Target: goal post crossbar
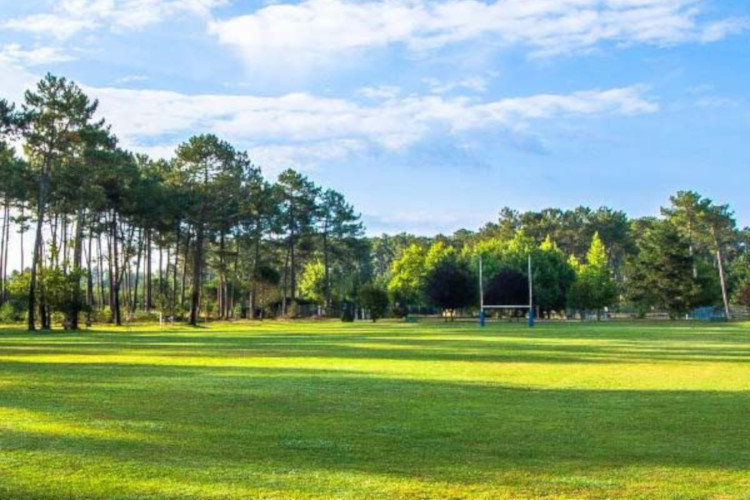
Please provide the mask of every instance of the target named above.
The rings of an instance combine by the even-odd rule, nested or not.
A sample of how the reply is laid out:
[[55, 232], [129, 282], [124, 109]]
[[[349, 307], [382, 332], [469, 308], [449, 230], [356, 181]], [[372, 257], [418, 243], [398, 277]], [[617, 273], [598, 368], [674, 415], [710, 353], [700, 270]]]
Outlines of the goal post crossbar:
[[479, 256], [479, 282], [480, 304], [480, 326], [484, 327], [486, 318], [485, 311], [487, 309], [503, 310], [516, 309], [529, 309], [528, 318], [529, 328], [534, 326], [533, 288], [532, 269], [532, 259], [530, 254], [528, 258], [528, 277], [529, 303], [525, 305], [488, 305], [484, 303], [483, 263], [481, 253]]
[[528, 309], [534, 307], [527, 304], [523, 305], [485, 305], [484, 304], [483, 309]]

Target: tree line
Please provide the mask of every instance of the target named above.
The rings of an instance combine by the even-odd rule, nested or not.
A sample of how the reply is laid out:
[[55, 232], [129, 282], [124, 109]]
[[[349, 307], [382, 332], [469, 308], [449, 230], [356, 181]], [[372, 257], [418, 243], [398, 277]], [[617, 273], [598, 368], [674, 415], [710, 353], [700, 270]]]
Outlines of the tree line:
[[387, 289], [395, 309], [402, 314], [430, 306], [452, 311], [476, 307], [478, 302], [477, 284], [479, 257], [484, 265], [486, 304], [528, 304], [527, 260], [530, 255], [533, 263], [534, 305], [542, 316], [600, 315], [605, 311], [626, 311], [641, 317], [652, 311], [666, 312], [671, 318], [679, 318], [698, 308], [718, 308], [726, 318], [732, 318], [732, 304], [750, 306], [750, 228], [739, 229], [730, 206], [715, 203], [693, 191], [680, 191], [670, 198], [659, 217], [630, 218], [623, 212], [604, 207], [594, 210], [586, 207], [564, 210], [555, 208], [521, 213], [509, 208], [502, 209], [497, 220], [489, 223], [477, 231], [460, 230], [452, 235], [423, 238], [408, 235], [384, 236], [372, 240], [373, 265], [383, 286]]
[[[0, 198], [2, 218], [0, 225], [0, 313], [5, 321], [26, 319], [29, 329], [50, 328], [54, 315], [60, 316], [66, 328], [77, 329], [84, 314], [87, 321], [104, 320], [120, 325], [125, 317], [156, 310], [197, 324], [201, 315], [225, 320], [236, 316], [257, 317], [268, 311], [282, 315], [294, 315], [301, 302], [299, 276], [312, 263], [319, 264], [322, 276], [319, 299], [323, 312], [336, 301], [355, 296], [363, 273], [363, 227], [359, 216], [341, 193], [320, 187], [295, 170], [283, 171], [275, 182], [267, 181], [245, 153], [213, 135], [196, 135], [177, 147], [172, 160], [155, 160], [123, 149], [107, 123], [96, 116], [98, 102], [89, 98], [76, 83], [49, 74], [26, 93], [20, 107], [0, 99]], [[9, 272], [9, 252], [21, 253], [21, 271]], [[22, 262], [30, 249], [31, 262]], [[13, 147], [21, 144], [23, 156]]]
[[[130, 318], [147, 318], [156, 313], [195, 324], [204, 319], [321, 316], [362, 317], [400, 316], [421, 311], [475, 312], [479, 302], [478, 271], [482, 260], [486, 303], [520, 304], [528, 301], [527, 261], [531, 255], [535, 306], [542, 316], [596, 315], [617, 309], [641, 315], [662, 310], [675, 319], [698, 307], [719, 307], [731, 318], [731, 304], [750, 305], [750, 229], [739, 229], [731, 209], [689, 190], [675, 194], [657, 217], [631, 218], [623, 212], [607, 208], [549, 209], [525, 212], [502, 208], [497, 219], [476, 231], [463, 229], [452, 234], [425, 238], [407, 234], [366, 237], [359, 214], [340, 192], [323, 188], [295, 170], [285, 170], [273, 181], [267, 180], [245, 152], [211, 134], [196, 135], [178, 146], [171, 159], [155, 159], [123, 149], [108, 123], [97, 116], [97, 103], [72, 81], [47, 74], [17, 105], [0, 99], [0, 299], [0, 321], [26, 321], [29, 329], [50, 328], [54, 319], [75, 330], [81, 322], [107, 321], [117, 325]], [[9, 271], [9, 254], [20, 255], [20, 269]]]

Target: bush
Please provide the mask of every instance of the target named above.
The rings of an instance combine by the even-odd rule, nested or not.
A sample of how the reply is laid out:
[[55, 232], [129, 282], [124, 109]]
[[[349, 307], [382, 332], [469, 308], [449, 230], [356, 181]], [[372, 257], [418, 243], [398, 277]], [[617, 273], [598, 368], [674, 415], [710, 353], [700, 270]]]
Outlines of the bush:
[[341, 316], [342, 322], [355, 322], [355, 316], [354, 305], [347, 302], [343, 304], [342, 318]]
[[360, 292], [360, 296], [361, 306], [365, 309], [369, 310], [370, 316], [373, 322], [385, 316], [389, 303], [388, 293], [383, 289], [375, 285], [370, 284], [364, 286]]
[[25, 318], [25, 312], [20, 312], [11, 302], [5, 302], [0, 309], [0, 323], [15, 323], [23, 321]]
[[742, 286], [737, 294], [737, 300], [741, 305], [750, 307], [750, 281]]

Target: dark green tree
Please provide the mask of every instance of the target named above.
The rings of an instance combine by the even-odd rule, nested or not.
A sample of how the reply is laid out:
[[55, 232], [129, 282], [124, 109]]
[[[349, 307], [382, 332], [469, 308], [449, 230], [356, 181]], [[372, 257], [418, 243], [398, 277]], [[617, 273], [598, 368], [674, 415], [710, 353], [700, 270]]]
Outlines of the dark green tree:
[[367, 284], [361, 288], [359, 295], [361, 307], [369, 312], [370, 318], [374, 322], [384, 317], [388, 309], [389, 303], [388, 292], [383, 288], [374, 284]]
[[642, 237], [638, 243], [639, 253], [632, 261], [626, 289], [628, 298], [644, 312], [652, 308], [661, 308], [668, 311], [671, 317], [675, 319], [689, 311], [693, 306], [700, 291], [693, 275], [695, 257], [691, 255], [690, 243], [686, 236], [681, 233], [675, 225], [667, 221], [663, 221], [654, 224]]
[[[26, 91], [23, 112], [26, 124], [24, 128], [25, 149], [30, 164], [37, 174], [38, 180], [36, 211], [37, 222], [35, 240], [33, 250], [29, 291], [28, 328], [32, 331], [36, 329], [35, 316], [37, 289], [37, 276], [42, 258], [43, 227], [47, 209], [50, 186], [50, 177], [79, 155], [82, 147], [81, 132], [88, 127], [97, 108], [97, 101], [91, 101], [75, 83], [49, 74], [37, 84], [35, 91]], [[49, 328], [48, 315], [42, 311], [42, 328]]]
[[430, 303], [448, 311], [453, 318], [456, 311], [476, 303], [478, 295], [477, 284], [467, 262], [453, 254], [450, 254], [440, 260], [428, 270], [424, 278], [424, 294]]
[[178, 146], [175, 165], [182, 185], [186, 187], [186, 193], [191, 199], [191, 213], [189, 219], [194, 227], [195, 239], [193, 257], [193, 266], [191, 303], [189, 321], [190, 325], [197, 325], [201, 298], [201, 288], [204, 270], [206, 232], [216, 228], [217, 224], [224, 223], [225, 209], [228, 203], [231, 207], [235, 189], [242, 185], [242, 177], [247, 161], [246, 157], [238, 152], [228, 143], [219, 139], [213, 135], [199, 135]]

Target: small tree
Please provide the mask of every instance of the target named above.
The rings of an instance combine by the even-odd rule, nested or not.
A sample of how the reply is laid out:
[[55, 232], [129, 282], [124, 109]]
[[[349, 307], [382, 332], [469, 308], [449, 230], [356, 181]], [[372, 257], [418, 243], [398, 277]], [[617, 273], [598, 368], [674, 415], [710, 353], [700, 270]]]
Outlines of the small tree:
[[430, 302], [452, 313], [459, 309], [470, 306], [476, 298], [476, 290], [474, 278], [467, 263], [452, 254], [436, 263], [434, 267], [428, 271], [424, 281], [424, 291], [427, 298]]
[[390, 279], [387, 285], [387, 289], [393, 300], [394, 304], [399, 309], [406, 309], [406, 306], [416, 304], [420, 302], [420, 291], [425, 273], [425, 255], [423, 250], [417, 244], [412, 244], [404, 250], [401, 256], [393, 262], [390, 271]]
[[304, 266], [302, 274], [300, 278], [299, 287], [299, 291], [303, 297], [321, 306], [325, 305], [327, 294], [327, 273], [323, 262], [319, 260], [314, 260], [309, 262]]
[[576, 265], [572, 263], [577, 268], [576, 279], [571, 288], [569, 300], [569, 305], [581, 311], [596, 310], [597, 314], [597, 319], [601, 319], [601, 310], [611, 305], [617, 300], [617, 291], [608, 262], [606, 249], [598, 233], [595, 233], [586, 256], [586, 265]]
[[373, 284], [369, 284], [362, 287], [360, 291], [360, 302], [362, 308], [369, 310], [370, 316], [373, 322], [385, 316], [389, 305], [388, 293], [384, 289]]

